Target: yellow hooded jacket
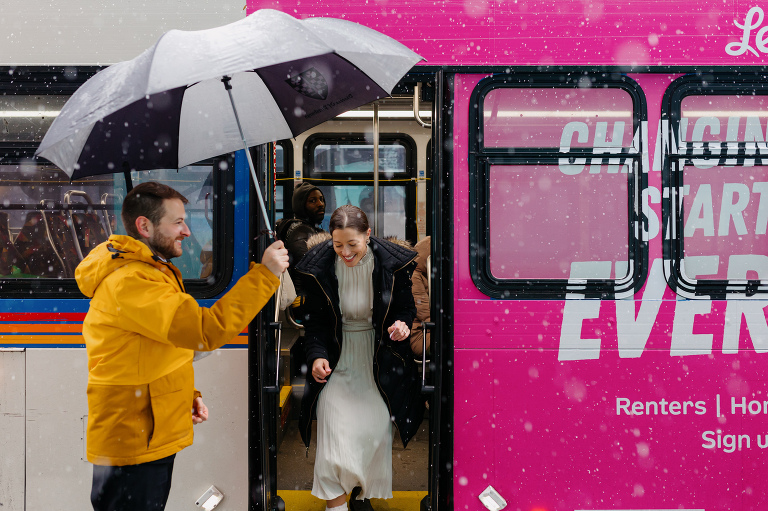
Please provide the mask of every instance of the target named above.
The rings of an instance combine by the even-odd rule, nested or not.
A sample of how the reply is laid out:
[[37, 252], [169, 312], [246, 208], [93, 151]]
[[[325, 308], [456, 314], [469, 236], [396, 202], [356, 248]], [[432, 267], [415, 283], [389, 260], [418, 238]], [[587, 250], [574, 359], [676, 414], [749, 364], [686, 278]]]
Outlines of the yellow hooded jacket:
[[250, 270], [210, 308], [200, 307], [194, 298], [184, 291], [181, 274], [176, 267], [155, 257], [147, 245], [128, 236], [114, 235], [92, 251], [78, 266], [75, 276], [80, 290], [92, 300], [83, 325], [89, 367], [88, 394], [87, 459], [97, 465], [131, 465], [162, 459], [192, 444], [193, 428], [191, 413], [193, 400], [199, 394], [194, 388], [193, 359], [194, 351], [211, 351], [229, 342], [240, 333], [267, 302], [279, 286], [279, 279], [264, 266], [252, 263]]

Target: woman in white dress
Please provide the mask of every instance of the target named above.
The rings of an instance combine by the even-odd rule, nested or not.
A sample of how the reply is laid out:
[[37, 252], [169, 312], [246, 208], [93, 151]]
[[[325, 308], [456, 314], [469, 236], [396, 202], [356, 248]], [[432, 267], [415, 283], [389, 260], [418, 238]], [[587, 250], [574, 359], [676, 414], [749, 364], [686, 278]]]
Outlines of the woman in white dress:
[[411, 276], [416, 255], [407, 244], [372, 237], [366, 216], [359, 208], [347, 205], [337, 209], [331, 216], [328, 234], [321, 234], [309, 240], [310, 249], [296, 269], [302, 280], [306, 296], [305, 341], [308, 371], [299, 427], [305, 443], [309, 447], [312, 416], [317, 415], [317, 449], [312, 494], [327, 501], [327, 510], [345, 511], [347, 495], [355, 488], [360, 488], [352, 509], [370, 509], [369, 498], [392, 498], [392, 422], [396, 424], [405, 445], [417, 430], [424, 413], [419, 377], [415, 373], [408, 339], [416, 308], [411, 291]]

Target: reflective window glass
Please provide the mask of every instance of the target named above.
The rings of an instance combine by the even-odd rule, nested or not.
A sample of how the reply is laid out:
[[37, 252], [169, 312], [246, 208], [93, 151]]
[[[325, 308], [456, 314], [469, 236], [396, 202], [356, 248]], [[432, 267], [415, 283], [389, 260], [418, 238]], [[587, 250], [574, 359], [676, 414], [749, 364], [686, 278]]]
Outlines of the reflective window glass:
[[542, 88], [498, 88], [488, 92], [483, 102], [483, 142], [484, 147], [560, 148], [564, 151], [578, 147], [601, 149], [608, 153], [633, 146], [633, 99], [626, 90], [615, 88]]
[[575, 278], [622, 279], [628, 275], [629, 244], [628, 230], [629, 216], [627, 175], [631, 165], [623, 165], [619, 173], [595, 173], [583, 172], [576, 175], [565, 175], [557, 165], [491, 165], [489, 175], [488, 228], [490, 274], [497, 279], [571, 279]]
[[768, 280], [768, 240], [766, 233], [768, 222], [768, 166], [715, 166], [703, 168], [687, 164], [683, 169], [682, 211], [684, 239], [684, 256], [681, 271], [689, 280], [712, 280]]
[[766, 139], [766, 125], [768, 121], [768, 96], [748, 94], [714, 95], [692, 95], [684, 97], [681, 102], [680, 139], [685, 142], [755, 142], [764, 143]]
[[629, 77], [602, 73], [530, 75], [515, 73], [488, 77], [480, 80], [470, 96], [469, 143], [470, 194], [469, 263], [474, 283], [481, 292], [496, 298], [521, 298], [532, 299], [574, 296], [605, 299], [630, 296], [640, 290], [647, 266], [647, 244], [641, 237], [643, 227], [640, 200], [648, 178], [641, 170], [642, 124], [647, 114], [642, 90]]
[[[314, 147], [312, 172], [357, 173], [373, 173], [373, 145], [355, 144], [319, 144]], [[406, 148], [401, 145], [379, 145], [379, 170], [383, 173], [402, 173], [407, 172], [406, 163]]]
[[15, 143], [32, 142], [39, 143], [55, 118], [69, 97], [65, 95], [0, 95], [0, 143], [8, 142]]
[[[73, 278], [75, 269], [79, 263], [94, 247], [108, 238], [110, 234], [125, 234], [120, 219], [121, 204], [126, 192], [125, 180], [122, 174], [97, 176], [71, 183], [66, 174], [53, 166], [30, 162], [17, 165], [0, 165], [0, 278]], [[213, 269], [213, 206], [212, 165], [196, 165], [177, 170], [162, 170], [131, 173], [134, 186], [146, 181], [159, 181], [175, 188], [190, 201], [186, 206], [187, 222], [193, 235], [183, 242], [184, 254], [173, 261], [180, 269], [185, 279], [209, 278]]]
[[[401, 239], [406, 239], [406, 191], [405, 186], [393, 185], [379, 187], [378, 213], [380, 236], [395, 236]], [[331, 213], [337, 208], [346, 204], [351, 204], [359, 207], [365, 212], [372, 227], [374, 215], [374, 203], [373, 186], [364, 185], [360, 186], [354, 185], [348, 185], [332, 186], [317, 184], [318, 188], [322, 191], [326, 202], [326, 215], [321, 227], [327, 231]]]

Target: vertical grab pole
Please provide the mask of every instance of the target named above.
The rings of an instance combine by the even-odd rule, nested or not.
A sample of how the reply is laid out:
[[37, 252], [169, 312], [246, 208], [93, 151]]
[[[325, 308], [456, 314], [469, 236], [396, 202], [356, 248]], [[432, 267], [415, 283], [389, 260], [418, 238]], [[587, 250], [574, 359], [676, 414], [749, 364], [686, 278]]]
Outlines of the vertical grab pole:
[[375, 236], [380, 236], [379, 229], [379, 216], [378, 212], [379, 200], [379, 112], [378, 103], [373, 103], [373, 143], [374, 187], [374, 207], [373, 232]]

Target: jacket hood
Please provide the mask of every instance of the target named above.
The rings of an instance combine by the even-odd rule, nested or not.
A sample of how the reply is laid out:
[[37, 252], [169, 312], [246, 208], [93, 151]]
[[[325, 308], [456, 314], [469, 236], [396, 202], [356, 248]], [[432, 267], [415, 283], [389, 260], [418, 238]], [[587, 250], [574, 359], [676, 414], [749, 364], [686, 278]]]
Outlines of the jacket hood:
[[108, 240], [94, 248], [78, 266], [75, 273], [76, 280], [81, 292], [89, 298], [93, 296], [97, 288], [106, 277], [119, 268], [133, 262], [140, 261], [160, 269], [164, 266], [156, 257], [147, 245], [129, 236], [121, 235], [111, 235]]
[[303, 182], [294, 189], [292, 199], [292, 208], [295, 218], [308, 220], [311, 222], [316, 219], [311, 218], [306, 210], [306, 202], [309, 195], [315, 190], [320, 190], [318, 187], [308, 182]]
[[[297, 271], [313, 273], [324, 271], [332, 267], [336, 254], [333, 247], [331, 233], [321, 232], [310, 237], [307, 242], [308, 252], [296, 267]], [[411, 244], [407, 241], [392, 237], [384, 239], [371, 236], [371, 242], [370, 246], [377, 258], [386, 268], [395, 269], [416, 259], [417, 253], [413, 251]]]

